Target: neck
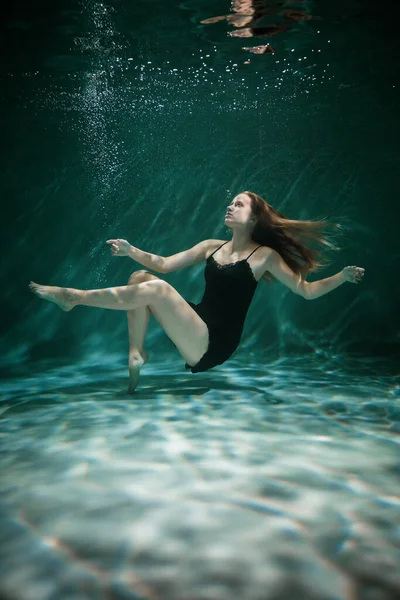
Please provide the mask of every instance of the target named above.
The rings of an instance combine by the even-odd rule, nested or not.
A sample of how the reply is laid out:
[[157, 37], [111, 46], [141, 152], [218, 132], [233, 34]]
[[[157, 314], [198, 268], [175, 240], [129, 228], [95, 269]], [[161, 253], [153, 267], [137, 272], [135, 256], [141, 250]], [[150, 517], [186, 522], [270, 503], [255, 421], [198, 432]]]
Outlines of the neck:
[[250, 236], [247, 232], [233, 232], [232, 238], [230, 244], [231, 242], [231, 254], [240, 253], [245, 251], [254, 243]]

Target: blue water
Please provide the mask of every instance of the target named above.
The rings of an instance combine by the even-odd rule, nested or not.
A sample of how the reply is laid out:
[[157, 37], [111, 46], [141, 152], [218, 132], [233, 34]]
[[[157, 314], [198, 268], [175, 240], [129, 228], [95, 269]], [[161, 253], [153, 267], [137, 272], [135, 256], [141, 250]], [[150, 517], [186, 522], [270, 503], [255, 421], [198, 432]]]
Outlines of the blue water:
[[126, 393], [126, 357], [117, 355], [71, 364], [41, 363], [28, 374], [20, 372], [4, 380], [1, 420], [1, 592], [6, 598], [86, 598], [263, 599], [276, 598], [311, 599], [396, 598], [399, 591], [400, 529], [399, 464], [400, 439], [399, 376], [379, 374], [375, 363], [348, 363], [346, 368], [338, 361], [316, 358], [264, 361], [254, 353], [239, 356], [207, 374], [184, 374], [182, 360], [173, 360], [170, 353], [145, 364], [137, 391], [132, 397]]
[[[288, 21], [284, 15], [267, 17], [260, 25], [285, 24], [289, 28], [269, 38], [231, 36], [242, 29], [229, 21], [235, 3], [216, 1], [40, 0], [34, 3], [15, 0], [4, 9], [0, 40], [4, 47], [0, 75], [4, 111], [0, 177], [4, 208], [0, 326], [0, 600], [400, 600], [400, 425], [398, 229], [399, 51], [396, 9], [359, 2], [295, 2], [288, 8], [306, 11], [307, 21]], [[364, 282], [358, 286], [347, 284], [316, 301], [306, 302], [279, 284], [260, 283], [248, 314], [239, 348], [225, 364], [204, 373], [192, 374], [158, 323], [151, 319], [144, 347], [150, 352], [134, 395], [128, 395], [126, 315], [83, 307], [66, 314], [29, 293], [28, 281], [86, 289], [125, 284], [140, 264], [110, 257], [104, 240], [120, 236], [145, 251], [168, 257], [208, 238], [229, 239], [223, 215], [234, 194], [252, 189], [294, 220], [327, 217], [344, 225], [341, 249], [330, 266], [309, 279], [328, 277], [350, 264], [365, 268]], [[162, 276], [188, 301], [199, 302], [204, 291], [203, 264]], [[257, 54], [247, 49], [271, 43], [275, 53]]]

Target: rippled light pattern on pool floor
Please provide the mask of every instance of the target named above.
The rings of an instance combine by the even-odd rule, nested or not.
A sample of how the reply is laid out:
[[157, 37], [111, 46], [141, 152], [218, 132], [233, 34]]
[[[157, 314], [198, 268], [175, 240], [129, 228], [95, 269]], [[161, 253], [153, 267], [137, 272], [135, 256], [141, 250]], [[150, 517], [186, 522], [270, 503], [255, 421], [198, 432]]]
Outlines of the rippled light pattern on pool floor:
[[197, 375], [184, 373], [182, 361], [150, 361], [144, 368], [136, 395], [126, 395], [126, 371], [122, 357], [111, 363], [90, 362], [61, 367], [41, 365], [41, 370], [3, 379], [1, 417], [1, 547], [0, 596], [9, 599], [54, 599], [261, 600], [367, 599], [392, 600], [400, 597], [399, 378], [378, 374], [360, 364], [338, 370], [312, 365], [305, 358], [264, 364], [254, 360], [246, 364], [234, 359], [222, 367]]

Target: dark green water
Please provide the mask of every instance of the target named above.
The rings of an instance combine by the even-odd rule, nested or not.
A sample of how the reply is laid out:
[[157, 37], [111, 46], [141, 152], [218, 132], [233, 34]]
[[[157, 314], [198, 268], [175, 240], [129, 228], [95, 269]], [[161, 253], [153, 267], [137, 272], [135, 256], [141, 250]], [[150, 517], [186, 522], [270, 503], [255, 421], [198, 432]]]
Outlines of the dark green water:
[[[63, 1], [30, 3], [19, 0], [3, 9], [1, 83], [3, 127], [0, 173], [3, 203], [1, 313], [0, 596], [9, 599], [111, 599], [248, 600], [395, 600], [400, 597], [399, 372], [398, 186], [399, 154], [398, 11], [392, 5], [366, 6], [360, 2], [300, 2], [284, 5], [312, 17], [301, 22], [268, 15], [260, 24], [285, 23], [288, 29], [272, 37], [239, 38], [226, 35], [239, 30], [225, 20], [201, 25], [203, 19], [232, 14], [230, 2]], [[167, 257], [208, 238], [230, 239], [224, 218], [227, 203], [243, 189], [253, 190], [294, 220], [327, 216], [345, 227], [331, 265], [308, 280], [332, 276], [348, 264], [366, 268], [361, 285], [346, 284], [322, 298], [307, 303], [280, 284], [260, 282], [247, 318], [240, 346], [228, 362], [205, 373], [192, 374], [157, 322], [151, 318], [145, 346], [150, 354], [134, 398], [127, 395], [127, 327], [124, 313], [80, 307], [66, 314], [29, 293], [28, 281], [86, 289], [125, 284], [132, 272], [143, 267], [127, 258], [111, 257], [104, 241], [111, 237], [125, 238], [140, 249]], [[201, 301], [204, 264], [162, 276], [188, 300]], [[259, 55], [241, 49], [270, 42], [276, 52]]]

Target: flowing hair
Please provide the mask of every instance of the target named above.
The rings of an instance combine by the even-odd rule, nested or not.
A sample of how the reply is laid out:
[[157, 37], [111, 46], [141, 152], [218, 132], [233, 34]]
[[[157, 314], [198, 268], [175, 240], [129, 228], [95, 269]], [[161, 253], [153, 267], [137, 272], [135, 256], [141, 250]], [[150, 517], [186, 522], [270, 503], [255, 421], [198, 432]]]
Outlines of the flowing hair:
[[[329, 222], [324, 218], [316, 220], [296, 220], [290, 219], [267, 203], [263, 198], [252, 192], [242, 192], [250, 197], [252, 212], [257, 221], [252, 234], [252, 240], [261, 245], [267, 246], [277, 251], [292, 270], [303, 278], [309, 273], [327, 266], [331, 261], [323, 257], [322, 251], [312, 245], [322, 245], [327, 249], [336, 251], [341, 249], [329, 240], [328, 230], [336, 231], [341, 228], [341, 224]], [[263, 277], [268, 283], [275, 278], [267, 271]]]

